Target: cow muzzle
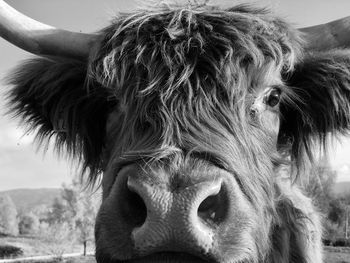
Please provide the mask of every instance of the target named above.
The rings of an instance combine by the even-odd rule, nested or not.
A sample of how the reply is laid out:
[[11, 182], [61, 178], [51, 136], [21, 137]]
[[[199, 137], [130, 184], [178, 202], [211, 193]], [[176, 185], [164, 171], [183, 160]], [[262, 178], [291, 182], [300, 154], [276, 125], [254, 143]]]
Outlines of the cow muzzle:
[[[132, 166], [120, 171], [112, 186], [110, 193], [104, 199], [97, 221], [96, 232], [97, 256], [98, 262], [107, 262], [105, 258], [110, 258], [110, 262], [228, 262], [228, 258], [236, 254], [238, 260], [247, 258], [247, 254], [254, 250], [253, 239], [246, 239], [252, 231], [252, 211], [249, 204], [232, 174], [218, 169], [207, 172], [205, 168], [179, 176], [175, 176], [163, 171], [146, 172], [141, 168]], [[227, 250], [228, 243], [233, 247]], [[243, 243], [247, 250], [242, 249]]]
[[[127, 186], [130, 192], [139, 196], [139, 202], [144, 202], [144, 213], [145, 217], [140, 220], [141, 224], [132, 230], [132, 240], [138, 255], [144, 255], [161, 251], [177, 251], [182, 252], [188, 250], [192, 253], [207, 254], [212, 250], [214, 242], [214, 231], [215, 225], [221, 221], [225, 217], [224, 201], [226, 197], [221, 180], [215, 180], [208, 182], [202, 182], [187, 186], [183, 188], [170, 190], [162, 185], [155, 185], [130, 177], [128, 177]], [[139, 204], [129, 202], [130, 209], [140, 208]]]

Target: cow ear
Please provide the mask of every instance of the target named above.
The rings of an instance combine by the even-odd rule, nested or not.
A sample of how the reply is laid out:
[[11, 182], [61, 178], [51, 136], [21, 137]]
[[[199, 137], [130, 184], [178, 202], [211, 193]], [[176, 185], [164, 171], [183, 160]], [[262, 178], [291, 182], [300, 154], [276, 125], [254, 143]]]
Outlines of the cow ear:
[[110, 102], [107, 102], [108, 94], [107, 90], [98, 85], [87, 85], [86, 81], [87, 67], [86, 63], [74, 61], [62, 60], [60, 61], [41, 58], [31, 60], [24, 63], [13, 72], [8, 79], [9, 84], [13, 86], [9, 92], [8, 96], [10, 109], [10, 114], [21, 117], [23, 121], [29, 125], [29, 129], [34, 130], [40, 143], [54, 139], [56, 148], [59, 151], [65, 149], [71, 156], [76, 157], [81, 161], [83, 173], [88, 172], [90, 175], [90, 182], [93, 182], [100, 170], [102, 161], [101, 157], [105, 134], [105, 127], [107, 115], [109, 110]]
[[325, 148], [327, 140], [327, 136], [339, 133], [347, 133], [350, 128], [350, 50], [331, 50], [331, 51], [306, 54], [304, 58], [296, 65], [295, 69], [285, 80], [291, 91], [292, 99], [281, 104], [281, 126], [279, 134], [279, 143], [282, 147], [289, 143], [291, 146], [291, 152], [297, 164], [301, 164], [306, 152], [310, 158], [315, 143]]

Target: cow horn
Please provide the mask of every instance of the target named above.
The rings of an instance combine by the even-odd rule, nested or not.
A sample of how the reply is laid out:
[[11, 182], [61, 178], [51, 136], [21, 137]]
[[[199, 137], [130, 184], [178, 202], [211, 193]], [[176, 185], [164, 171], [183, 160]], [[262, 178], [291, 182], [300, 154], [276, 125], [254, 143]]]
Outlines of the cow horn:
[[304, 37], [306, 41], [307, 48], [314, 50], [323, 50], [342, 47], [350, 47], [350, 16], [327, 23], [299, 29], [300, 31], [304, 33]]
[[14, 9], [2, 0], [0, 0], [0, 36], [15, 45], [31, 53], [42, 56], [52, 56], [80, 58], [87, 58], [89, 53], [90, 48], [93, 42], [96, 38], [96, 35], [73, 32], [56, 28], [39, 22], [28, 17]]

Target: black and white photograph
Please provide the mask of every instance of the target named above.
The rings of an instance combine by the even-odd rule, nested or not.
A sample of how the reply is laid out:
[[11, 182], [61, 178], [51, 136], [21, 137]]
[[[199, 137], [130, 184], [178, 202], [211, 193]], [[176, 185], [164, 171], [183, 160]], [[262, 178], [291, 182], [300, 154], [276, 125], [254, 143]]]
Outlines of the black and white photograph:
[[350, 263], [350, 0], [128, 0], [0, 0], [0, 263]]

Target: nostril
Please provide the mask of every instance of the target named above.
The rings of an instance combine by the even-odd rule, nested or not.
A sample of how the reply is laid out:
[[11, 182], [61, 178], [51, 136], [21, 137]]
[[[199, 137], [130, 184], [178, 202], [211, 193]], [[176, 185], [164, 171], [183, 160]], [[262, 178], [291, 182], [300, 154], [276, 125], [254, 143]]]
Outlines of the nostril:
[[134, 227], [142, 226], [145, 221], [147, 216], [147, 209], [145, 204], [141, 197], [135, 192], [129, 189], [127, 191], [127, 195], [124, 202], [123, 209], [123, 214], [125, 218], [126, 222], [130, 222]]
[[217, 195], [213, 195], [208, 197], [199, 205], [198, 212], [205, 212], [209, 210], [215, 210], [215, 206], [217, 205], [218, 201], [218, 197]]
[[213, 222], [217, 223], [222, 221], [224, 219], [225, 215], [227, 209], [225, 209], [227, 204], [227, 198], [225, 198], [225, 191], [222, 189], [220, 189], [219, 193], [214, 195], [209, 196], [205, 199], [202, 202], [198, 208], [198, 216], [203, 220], [207, 222]]

